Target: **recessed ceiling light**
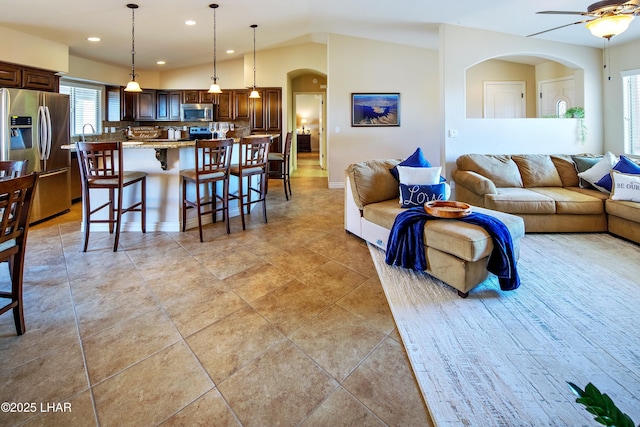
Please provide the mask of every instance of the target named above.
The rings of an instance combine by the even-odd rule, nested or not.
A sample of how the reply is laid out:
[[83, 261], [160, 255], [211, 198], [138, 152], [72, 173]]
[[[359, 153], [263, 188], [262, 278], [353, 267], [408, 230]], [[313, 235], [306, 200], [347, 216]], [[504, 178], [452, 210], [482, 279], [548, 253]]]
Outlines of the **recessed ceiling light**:
[[235, 53], [236, 52], [232, 49], [230, 49], [225, 52], [229, 54]]
[[191, 26], [196, 25], [196, 21], [192, 20], [188, 20], [184, 22], [186, 23], [184, 24]]
[[91, 42], [97, 42], [101, 41], [101, 38], [97, 37], [88, 37], [87, 40]]
[[165, 65], [166, 63], [166, 61], [162, 60], [160, 60], [156, 62], [158, 66], [159, 65]]

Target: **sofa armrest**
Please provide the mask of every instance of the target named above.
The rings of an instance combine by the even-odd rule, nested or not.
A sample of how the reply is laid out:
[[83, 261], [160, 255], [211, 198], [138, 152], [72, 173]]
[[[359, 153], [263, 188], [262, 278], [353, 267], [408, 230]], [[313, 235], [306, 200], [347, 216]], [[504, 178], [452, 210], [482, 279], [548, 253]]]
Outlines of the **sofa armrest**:
[[497, 189], [493, 181], [475, 172], [455, 169], [453, 172], [452, 176], [457, 185], [463, 187], [469, 191], [483, 198], [486, 194], [497, 194]]

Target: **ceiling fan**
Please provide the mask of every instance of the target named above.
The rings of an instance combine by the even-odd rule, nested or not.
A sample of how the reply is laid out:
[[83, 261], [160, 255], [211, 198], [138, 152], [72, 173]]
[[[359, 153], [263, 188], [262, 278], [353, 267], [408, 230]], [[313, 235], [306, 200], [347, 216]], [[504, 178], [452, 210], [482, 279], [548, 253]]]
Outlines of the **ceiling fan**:
[[606, 0], [593, 3], [588, 7], [586, 12], [562, 11], [541, 11], [536, 13], [539, 14], [581, 15], [589, 18], [538, 32], [527, 36], [527, 38], [573, 25], [585, 23], [587, 28], [596, 36], [608, 39], [625, 31], [635, 15], [640, 15], [640, 0]]

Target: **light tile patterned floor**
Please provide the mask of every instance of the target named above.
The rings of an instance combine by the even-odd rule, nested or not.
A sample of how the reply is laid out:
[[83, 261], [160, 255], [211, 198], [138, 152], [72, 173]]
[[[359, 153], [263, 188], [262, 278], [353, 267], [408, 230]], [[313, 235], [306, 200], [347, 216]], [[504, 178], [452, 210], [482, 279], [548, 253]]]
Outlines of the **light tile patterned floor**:
[[[196, 228], [183, 233], [123, 233], [120, 251], [112, 253], [112, 237], [106, 233], [93, 233], [87, 253], [81, 253], [80, 206], [75, 204], [71, 212], [31, 228], [25, 274], [26, 335], [16, 337], [11, 313], [0, 316], [0, 402], [36, 403], [36, 412], [0, 412], [0, 425], [120, 426], [225, 425], [263, 426], [282, 425], [334, 426], [431, 425], [365, 243], [343, 230], [343, 191], [327, 189], [327, 179], [313, 162], [302, 162], [292, 181], [293, 196], [286, 202], [280, 181], [271, 181], [268, 199], [269, 224], [263, 224], [261, 215], [250, 215], [247, 231], [242, 232], [238, 217], [232, 219], [232, 234], [227, 236], [221, 224], [206, 226], [205, 243], [200, 243]], [[40, 404], [71, 403], [71, 412], [42, 412]], [[6, 286], [6, 267], [2, 267], [1, 286]]]

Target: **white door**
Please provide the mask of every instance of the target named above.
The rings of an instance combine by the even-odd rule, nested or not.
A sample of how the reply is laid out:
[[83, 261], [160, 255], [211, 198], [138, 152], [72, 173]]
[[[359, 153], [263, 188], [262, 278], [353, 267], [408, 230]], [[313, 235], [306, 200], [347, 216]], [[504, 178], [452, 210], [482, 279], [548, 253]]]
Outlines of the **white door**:
[[539, 98], [538, 109], [538, 117], [560, 117], [568, 108], [575, 107], [575, 78], [571, 76], [563, 78], [546, 80], [540, 81], [538, 85]]
[[524, 81], [486, 81], [484, 84], [484, 118], [526, 118], [526, 87]]

